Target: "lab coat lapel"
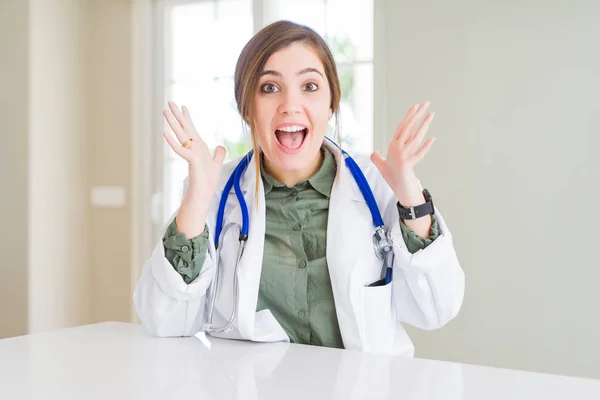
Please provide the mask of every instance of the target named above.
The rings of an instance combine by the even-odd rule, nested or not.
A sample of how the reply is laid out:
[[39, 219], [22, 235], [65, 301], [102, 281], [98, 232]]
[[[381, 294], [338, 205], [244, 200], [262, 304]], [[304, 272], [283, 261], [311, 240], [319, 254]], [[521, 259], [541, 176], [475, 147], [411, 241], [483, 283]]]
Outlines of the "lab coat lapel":
[[246, 338], [253, 338], [256, 309], [262, 266], [265, 232], [265, 209], [264, 190], [261, 178], [259, 179], [258, 208], [256, 202], [256, 188], [255, 181], [257, 173], [254, 156], [248, 165], [240, 183], [248, 207], [249, 219], [249, 232], [246, 246], [238, 268], [239, 290], [239, 313], [237, 319], [237, 325], [241, 335]]
[[344, 161], [337, 148], [332, 145], [326, 140], [324, 144], [329, 148], [336, 157], [339, 172], [339, 176], [332, 188], [330, 200], [327, 233], [327, 260], [335, 303], [337, 316], [345, 348], [352, 348], [357, 349], [361, 347], [361, 342], [354, 304], [359, 298], [358, 287], [352, 283], [353, 271], [356, 267], [357, 258], [356, 253], [360, 247], [354, 242], [353, 227], [353, 217], [356, 209], [353, 201], [364, 201], [349, 170], [345, 165]]
[[[361, 245], [352, 233], [357, 214], [355, 202], [364, 202], [362, 195], [336, 147], [325, 140], [324, 145], [335, 155], [340, 175], [333, 185], [330, 200], [327, 234], [327, 259], [338, 320], [345, 348], [361, 349], [361, 340], [355, 310], [359, 309], [355, 303], [360, 301], [359, 285], [353, 283], [353, 272], [357, 264], [357, 253], [361, 251]], [[239, 305], [236, 325], [242, 338], [258, 341], [277, 338], [286, 339], [287, 337], [272, 315], [262, 315], [256, 311], [263, 257], [265, 232], [265, 202], [263, 182], [259, 179], [258, 208], [255, 201], [256, 195], [255, 177], [258, 172], [252, 158], [242, 177], [240, 185], [248, 207], [249, 217], [249, 237], [238, 268], [239, 290]], [[231, 219], [241, 222], [241, 213], [235, 200], [236, 204]], [[234, 198], [233, 189], [229, 196]]]

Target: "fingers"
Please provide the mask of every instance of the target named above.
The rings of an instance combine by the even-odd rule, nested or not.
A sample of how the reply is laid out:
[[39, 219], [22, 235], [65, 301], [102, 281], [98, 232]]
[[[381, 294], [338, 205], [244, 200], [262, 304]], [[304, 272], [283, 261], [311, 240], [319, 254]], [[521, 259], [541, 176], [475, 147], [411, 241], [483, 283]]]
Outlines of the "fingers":
[[425, 113], [431, 102], [427, 101], [419, 106], [418, 110], [410, 117], [410, 119], [405, 128], [405, 132], [403, 136], [403, 142], [405, 143], [409, 141], [413, 136], [415, 127], [421, 119]]
[[175, 118], [171, 110], [163, 110], [163, 114], [167, 122], [175, 134], [180, 143], [182, 143], [189, 139], [189, 137], [184, 131], [180, 124]]
[[399, 137], [402, 133], [406, 125], [409, 121], [411, 116], [418, 110], [419, 106], [419, 104], [415, 104], [410, 108], [405, 116], [399, 124], [394, 135], [394, 140], [398, 139]]
[[424, 144], [415, 154], [415, 156], [419, 161], [423, 159], [429, 151], [433, 145], [433, 144], [437, 138], [433, 137], [427, 140]]
[[225, 147], [221, 146], [217, 146], [217, 148], [215, 150], [213, 158], [213, 161], [219, 164], [219, 165], [222, 164], [224, 159], [226, 155], [226, 151]]
[[175, 139], [171, 134], [167, 132], [163, 132], [163, 135], [170, 146], [176, 154], [185, 159], [186, 157], [186, 151], [190, 151], [182, 147]]
[[397, 138], [399, 140], [403, 143], [407, 142], [412, 138], [415, 126], [422, 117], [429, 106], [430, 102], [428, 101], [418, 106], [417, 110], [412, 113], [408, 118]]
[[384, 178], [388, 177], [387, 176], [387, 168], [385, 160], [378, 152], [373, 152], [370, 158], [373, 163], [378, 169]]
[[406, 144], [404, 150], [407, 154], [411, 154], [421, 143], [436, 113], [431, 113], [426, 116], [421, 125], [417, 131], [414, 135]]
[[168, 105], [169, 109], [164, 109], [163, 114], [169, 125], [181, 143], [184, 142], [190, 138], [194, 138], [196, 140], [200, 140], [200, 138], [196, 131], [188, 108], [183, 105], [181, 109], [173, 102], [169, 100]]
[[385, 161], [379, 152], [373, 152], [370, 157], [372, 162], [379, 168], [379, 166], [383, 164]]
[[186, 106], [182, 106], [182, 114], [186, 122], [195, 133], [196, 131], [195, 127], [191, 118], [191, 115], [188, 108]]
[[173, 115], [184, 131], [186, 131], [186, 126], [188, 125], [186, 120], [179, 108], [174, 102], [170, 101], [169, 100], [168, 105], [170, 110]]

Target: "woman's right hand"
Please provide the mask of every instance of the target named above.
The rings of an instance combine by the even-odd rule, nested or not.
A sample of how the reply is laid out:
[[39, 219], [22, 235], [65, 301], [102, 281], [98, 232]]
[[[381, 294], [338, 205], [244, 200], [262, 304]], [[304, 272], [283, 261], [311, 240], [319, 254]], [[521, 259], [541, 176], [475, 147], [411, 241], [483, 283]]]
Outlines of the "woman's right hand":
[[189, 239], [196, 237], [204, 231], [206, 219], [210, 202], [216, 190], [220, 177], [226, 151], [223, 146], [218, 146], [212, 156], [205, 142], [201, 139], [194, 126], [188, 109], [184, 106], [180, 109], [174, 102], [168, 102], [169, 110], [163, 110], [163, 115], [177, 138], [176, 140], [170, 132], [164, 132], [163, 135], [174, 152], [188, 162], [189, 168], [189, 182], [188, 189], [176, 216], [176, 224], [179, 231]]
[[[220, 177], [226, 150], [223, 146], [218, 146], [215, 150], [214, 155], [211, 155], [209, 148], [196, 131], [188, 109], [184, 105], [181, 110], [174, 102], [168, 102], [169, 109], [163, 110], [163, 115], [176, 136], [176, 140], [170, 132], [164, 132], [163, 135], [174, 152], [187, 161], [189, 168], [189, 190], [200, 189], [204, 192], [207, 198], [211, 198], [215, 191]], [[191, 139], [185, 147], [182, 145]]]

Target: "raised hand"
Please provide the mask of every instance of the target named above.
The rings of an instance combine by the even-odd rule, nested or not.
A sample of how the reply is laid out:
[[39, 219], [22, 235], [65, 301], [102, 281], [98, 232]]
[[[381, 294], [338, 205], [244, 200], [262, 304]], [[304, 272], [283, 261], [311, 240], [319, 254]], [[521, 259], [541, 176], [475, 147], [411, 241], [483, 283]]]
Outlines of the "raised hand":
[[163, 114], [174, 134], [165, 131], [163, 135], [174, 152], [188, 162], [189, 168], [189, 183], [188, 190], [177, 213], [176, 220], [177, 229], [189, 239], [199, 236], [204, 230], [210, 201], [216, 190], [220, 177], [226, 151], [223, 146], [218, 146], [212, 156], [206, 143], [202, 140], [194, 126], [188, 109], [184, 106], [180, 109], [174, 102], [168, 102], [169, 109], [163, 110]]
[[372, 154], [371, 159], [377, 167], [388, 184], [399, 198], [408, 196], [411, 197], [417, 193], [406, 193], [407, 191], [414, 192], [414, 190], [410, 190], [414, 185], [414, 166], [423, 159], [433, 145], [435, 138], [430, 138], [421, 145], [424, 137], [434, 117], [434, 113], [429, 113], [424, 119], [419, 127], [418, 124], [428, 108], [430, 103], [426, 103], [413, 105], [399, 124], [388, 148], [387, 154], [385, 160], [380, 154], [376, 152]]
[[207, 197], [211, 197], [216, 189], [220, 176], [224, 158], [226, 154], [226, 149], [222, 146], [218, 146], [215, 150], [214, 155], [211, 155], [209, 148], [196, 131], [188, 109], [184, 106], [180, 109], [174, 102], [168, 102], [169, 109], [163, 110], [163, 114], [174, 134], [165, 131], [163, 135], [174, 152], [189, 163], [190, 189], [193, 189], [192, 185], [197, 185], [205, 191]]

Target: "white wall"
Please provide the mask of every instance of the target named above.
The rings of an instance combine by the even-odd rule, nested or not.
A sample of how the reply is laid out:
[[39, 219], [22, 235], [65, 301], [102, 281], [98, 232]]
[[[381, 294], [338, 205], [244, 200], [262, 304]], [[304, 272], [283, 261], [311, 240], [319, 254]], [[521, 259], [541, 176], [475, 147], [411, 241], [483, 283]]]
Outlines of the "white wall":
[[0, 119], [3, 125], [0, 131], [0, 222], [0, 338], [107, 320], [130, 321], [132, 312], [131, 291], [132, 220], [129, 202], [125, 208], [91, 208], [88, 201], [90, 188], [95, 185], [122, 185], [128, 195], [131, 190], [132, 90], [134, 73], [132, 66], [132, 32], [136, 22], [132, 17], [132, 2], [119, 0], [1, 0], [0, 6]]
[[29, 131], [29, 294], [29, 331], [33, 333], [88, 323], [90, 319], [90, 275], [91, 269], [87, 251], [88, 245], [88, 171], [86, 147], [88, 140], [85, 119], [86, 93], [84, 89], [85, 10], [78, 0], [30, 0], [29, 72], [30, 76]]
[[440, 331], [426, 332], [410, 329], [419, 356], [473, 363], [600, 378], [600, 311], [600, 265], [597, 254], [599, 214], [594, 211], [600, 202], [600, 158], [596, 156], [600, 143], [598, 124], [600, 83], [600, 3], [592, 0], [571, 2], [542, 0], [491, 2], [467, 1], [386, 2], [386, 116], [383, 129], [388, 139], [411, 103], [430, 99], [437, 114], [430, 132], [439, 139], [425, 161], [419, 167], [418, 174], [449, 222], [466, 275], [466, 297], [460, 317]]
[[[132, 61], [133, 57], [132, 38], [135, 22], [132, 16], [132, 0], [95, 0], [88, 2], [88, 39], [86, 95], [88, 118], [88, 144], [87, 149], [90, 186], [119, 186], [124, 188], [126, 195], [126, 206], [121, 208], [90, 208], [90, 241], [93, 289], [92, 294], [92, 313], [94, 321], [104, 321], [108, 320], [129, 321], [132, 313], [132, 284], [131, 261], [133, 248], [132, 237], [132, 205], [131, 201], [133, 126], [132, 116], [138, 106], [132, 102], [132, 92], [134, 87]], [[135, 143], [142, 148], [144, 143]]]

